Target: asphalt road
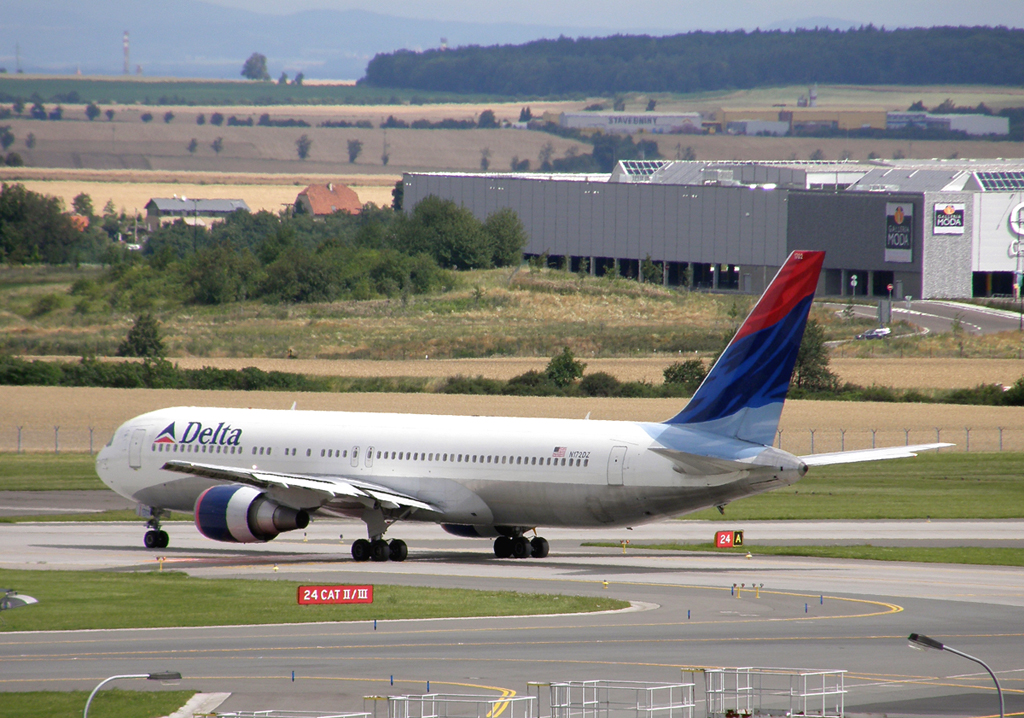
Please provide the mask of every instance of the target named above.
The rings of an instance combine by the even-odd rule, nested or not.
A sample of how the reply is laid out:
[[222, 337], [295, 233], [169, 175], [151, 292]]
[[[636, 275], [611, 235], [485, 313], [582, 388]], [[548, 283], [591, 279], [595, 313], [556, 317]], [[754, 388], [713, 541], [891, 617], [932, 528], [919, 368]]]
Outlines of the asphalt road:
[[[525, 695], [530, 681], [601, 679], [668, 682], [695, 680], [700, 701], [704, 676], [681, 671], [684, 666], [772, 666], [846, 670], [846, 715], [977, 716], [999, 714], [991, 680], [978, 666], [946, 653], [909, 651], [905, 637], [911, 632], [923, 632], [991, 663], [1007, 692], [1007, 712], [1024, 711], [1024, 573], [1016, 568], [957, 566], [710, 554], [690, 554], [580, 547], [585, 540], [708, 540], [717, 523], [668, 522], [626, 531], [546, 531], [553, 549], [548, 560], [494, 560], [487, 541], [454, 538], [433, 527], [398, 525], [391, 532], [410, 543], [410, 559], [404, 563], [354, 564], [347, 556], [348, 541], [362, 534], [361, 525], [318, 522], [303, 536], [289, 533], [268, 544], [239, 547], [206, 541], [187, 523], [166, 524], [172, 538], [165, 566], [200, 577], [241, 577], [301, 583], [389, 583], [609, 596], [635, 602], [633, 612], [529, 618], [439, 620], [80, 632], [0, 633], [0, 690], [85, 689], [116, 673], [169, 669], [184, 674], [183, 688], [233, 693], [219, 710], [292, 709], [362, 711], [364, 695], [413, 694], [433, 692]], [[141, 526], [128, 524], [0, 525], [0, 568], [153, 569], [154, 555], [141, 547]], [[741, 525], [749, 542], [831, 537], [837, 540], [940, 542], [959, 536], [985, 542], [1019, 541], [1024, 535], [1024, 521], [951, 522], [758, 522]], [[736, 597], [733, 584], [745, 586]]]
[[[904, 320], [930, 332], [938, 333], [949, 332], [956, 317], [960, 316], [961, 324], [966, 332], [977, 335], [1020, 330], [1020, 316], [1016, 313], [959, 303], [933, 300], [912, 300], [909, 309], [903, 301], [895, 301], [893, 307], [893, 320]], [[854, 315], [861, 318], [877, 318], [877, 306], [858, 305], [854, 304]], [[830, 302], [825, 305], [839, 312], [845, 308], [845, 304]]]

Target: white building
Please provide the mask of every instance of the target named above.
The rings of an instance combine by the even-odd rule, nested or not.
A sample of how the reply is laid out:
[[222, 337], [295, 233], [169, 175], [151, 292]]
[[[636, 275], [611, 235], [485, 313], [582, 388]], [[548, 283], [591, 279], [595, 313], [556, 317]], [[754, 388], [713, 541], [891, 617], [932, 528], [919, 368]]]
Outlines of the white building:
[[700, 113], [620, 112], [581, 112], [577, 113], [561, 113], [559, 125], [566, 128], [598, 130], [604, 133], [632, 134], [642, 132], [663, 134], [678, 133], [702, 133], [702, 119]]

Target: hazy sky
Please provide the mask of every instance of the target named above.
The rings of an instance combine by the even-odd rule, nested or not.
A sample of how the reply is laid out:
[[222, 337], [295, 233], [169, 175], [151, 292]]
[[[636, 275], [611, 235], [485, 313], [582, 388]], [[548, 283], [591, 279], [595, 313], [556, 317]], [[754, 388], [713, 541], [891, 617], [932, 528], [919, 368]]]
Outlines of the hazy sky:
[[991, 25], [1024, 26], [1024, 0], [701, 0], [649, 0], [643, 4], [620, 0], [520, 0], [501, 2], [482, 0], [291, 0], [286, 4], [276, 0], [206, 0], [214, 4], [274, 14], [284, 14], [307, 9], [359, 9], [404, 17], [488, 23], [509, 22], [536, 25], [588, 27], [628, 30], [632, 28], [663, 28], [666, 33], [694, 29], [752, 29], [804, 18], [825, 18], [888, 27], [950, 25]]

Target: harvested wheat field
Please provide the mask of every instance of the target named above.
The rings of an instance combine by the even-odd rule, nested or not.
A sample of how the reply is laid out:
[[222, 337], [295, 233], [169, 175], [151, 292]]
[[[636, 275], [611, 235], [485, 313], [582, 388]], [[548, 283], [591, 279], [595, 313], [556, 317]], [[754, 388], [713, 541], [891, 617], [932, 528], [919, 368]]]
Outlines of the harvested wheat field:
[[[89, 450], [89, 428], [93, 427], [93, 449], [101, 447], [120, 423], [140, 413], [170, 406], [195, 405], [288, 409], [294, 401], [299, 409], [577, 418], [660, 421], [676, 413], [683, 402], [675, 399], [629, 399], [480, 396], [422, 394], [344, 394], [31, 387], [0, 387], [0, 451], [13, 451], [17, 445], [17, 427], [22, 427], [22, 449], [30, 451], [54, 451], [55, 438], [63, 451]], [[970, 451], [994, 451], [1000, 449], [1000, 426], [1004, 451], [1024, 451], [1024, 414], [1024, 407], [1005, 407], [789, 401], [783, 414], [781, 441], [783, 449], [803, 455], [811, 452], [811, 429], [814, 433], [814, 452], [872, 447], [872, 428], [877, 446], [935, 442], [937, 426], [942, 440], [958, 444], [953, 451], [967, 451], [967, 426], [970, 430]]]
[[[309, 184], [335, 182], [346, 184], [356, 192], [362, 204], [373, 203], [379, 206], [389, 206], [392, 201], [392, 190], [399, 177], [395, 175], [365, 175], [354, 177], [336, 177], [328, 175], [293, 176], [274, 175], [275, 184], [266, 183], [267, 178], [259, 175], [173, 172], [141, 174], [135, 171], [132, 179], [119, 180], [117, 172], [105, 178], [103, 173], [90, 172], [81, 178], [67, 177], [61, 179], [31, 178], [46, 173], [34, 172], [19, 180], [28, 190], [62, 199], [66, 208], [71, 208], [74, 197], [81, 193], [90, 195], [95, 212], [100, 213], [108, 201], [112, 202], [118, 212], [146, 215], [145, 206], [151, 198], [179, 196], [202, 199], [243, 199], [253, 212], [264, 210], [276, 213], [286, 206], [294, 205], [298, 193]], [[72, 170], [66, 170], [55, 174], [64, 175]]]
[[829, 367], [846, 382], [850, 382], [863, 386], [879, 385], [902, 389], [939, 389], [972, 388], [980, 384], [996, 384], [1011, 385], [1024, 374], [1024, 361], [1016, 359], [981, 359], [929, 358], [916, 357], [907, 359], [893, 358], [848, 359], [832, 358]]
[[[356, 360], [214, 357], [176, 357], [168, 360], [184, 369], [198, 369], [206, 366], [234, 370], [255, 366], [265, 371], [277, 371], [318, 376], [336, 376], [357, 378], [376, 377], [388, 378], [407, 377], [438, 379], [460, 376], [506, 380], [531, 370], [543, 371], [550, 359], [546, 357], [500, 357], [456, 359]], [[888, 358], [867, 358], [863, 359], [831, 359], [830, 368], [844, 381], [868, 387], [874, 385], [905, 389], [943, 389], [972, 388], [980, 384], [996, 384], [1011, 385], [1024, 374], [1024, 361], [1012, 359]], [[661, 384], [665, 367], [690, 356], [666, 354], [661, 356], [637, 358], [582, 358], [586, 364], [586, 373], [607, 372], [621, 381], [634, 381]], [[25, 356], [27, 360], [53, 360], [76, 362], [80, 357], [64, 356]], [[112, 356], [104, 361], [126, 361]]]

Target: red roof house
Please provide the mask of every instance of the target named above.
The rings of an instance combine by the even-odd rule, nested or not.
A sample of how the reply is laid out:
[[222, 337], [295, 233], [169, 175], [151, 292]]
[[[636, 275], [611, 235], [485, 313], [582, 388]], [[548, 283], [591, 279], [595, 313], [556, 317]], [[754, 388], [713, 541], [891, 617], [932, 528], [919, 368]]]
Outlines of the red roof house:
[[295, 205], [296, 211], [316, 216], [325, 216], [341, 211], [357, 215], [361, 210], [361, 204], [357, 195], [353, 190], [346, 186], [338, 183], [330, 183], [322, 185], [315, 184], [309, 186], [299, 193]]

